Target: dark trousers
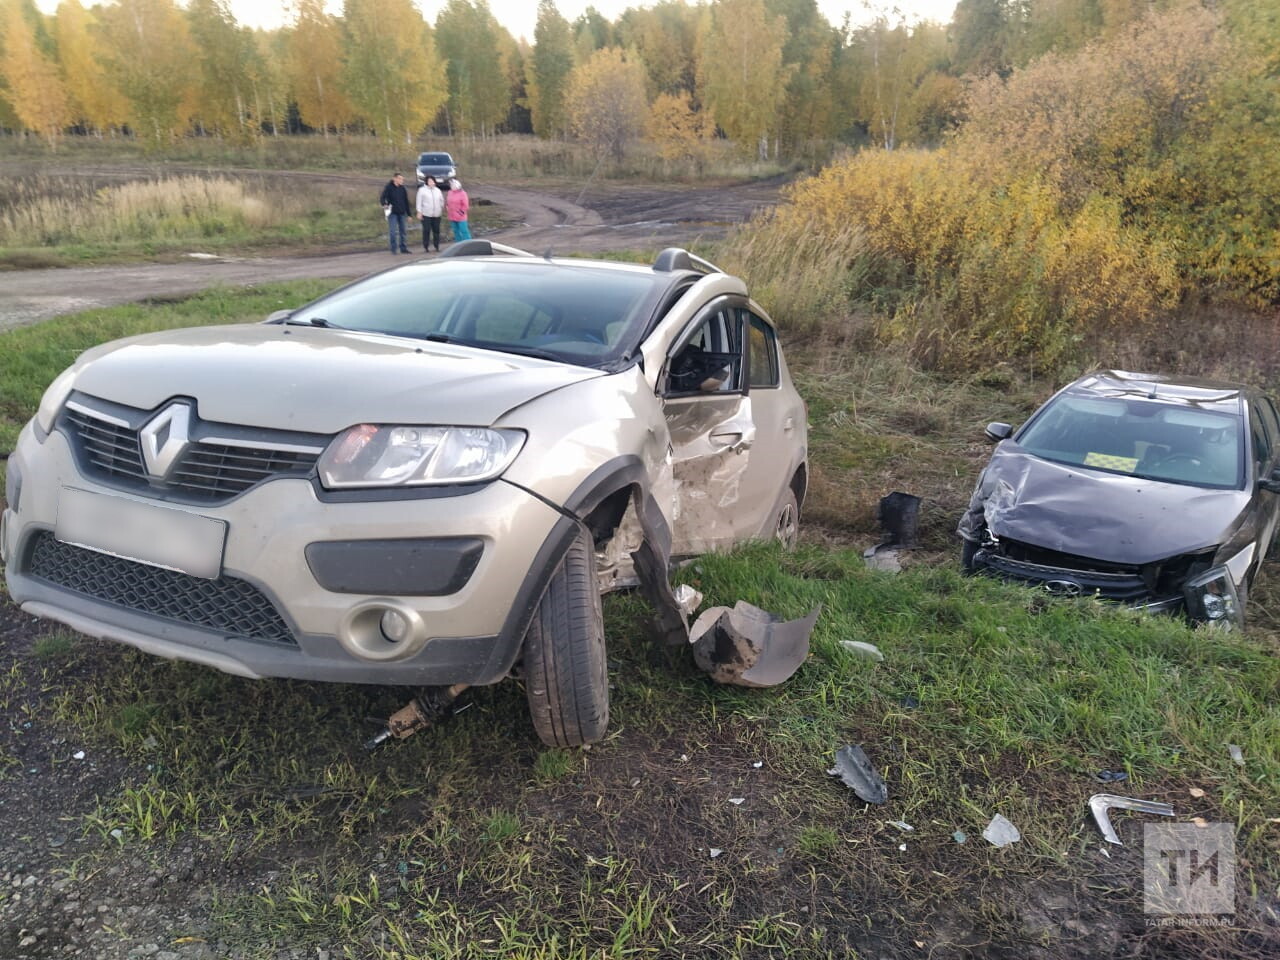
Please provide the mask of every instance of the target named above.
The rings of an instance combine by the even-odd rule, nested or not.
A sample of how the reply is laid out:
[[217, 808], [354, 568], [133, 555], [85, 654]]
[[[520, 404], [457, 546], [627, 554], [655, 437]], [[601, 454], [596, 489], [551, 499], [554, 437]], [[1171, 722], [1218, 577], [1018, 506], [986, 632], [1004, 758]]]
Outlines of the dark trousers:
[[[440, 239], [440, 229], [441, 217], [429, 217], [423, 216], [422, 220], [423, 242], [424, 251], [428, 250], [433, 246], [438, 252]], [[429, 244], [429, 238], [433, 241]]]

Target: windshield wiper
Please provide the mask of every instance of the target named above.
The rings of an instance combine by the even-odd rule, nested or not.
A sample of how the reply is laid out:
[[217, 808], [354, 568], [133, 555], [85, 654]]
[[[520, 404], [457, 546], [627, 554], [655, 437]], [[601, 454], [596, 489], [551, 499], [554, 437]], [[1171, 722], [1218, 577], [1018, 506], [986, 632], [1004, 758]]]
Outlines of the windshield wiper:
[[332, 329], [344, 329], [322, 317], [313, 317], [306, 319], [296, 319], [291, 317], [283, 321], [287, 324], [292, 325], [306, 325], [323, 328]]
[[550, 352], [537, 348], [487, 342], [477, 342], [440, 333], [427, 333], [420, 338], [428, 341], [469, 347], [496, 352], [510, 353], [560, 363], [570, 362], [563, 357]]

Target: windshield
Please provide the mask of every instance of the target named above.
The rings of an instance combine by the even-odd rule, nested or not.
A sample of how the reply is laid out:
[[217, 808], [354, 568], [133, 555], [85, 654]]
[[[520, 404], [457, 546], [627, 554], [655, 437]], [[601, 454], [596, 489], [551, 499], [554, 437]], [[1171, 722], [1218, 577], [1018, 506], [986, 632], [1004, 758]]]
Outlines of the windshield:
[[450, 155], [441, 153], [425, 153], [420, 155], [417, 165], [424, 166], [448, 166], [453, 164]]
[[1240, 488], [1244, 478], [1241, 452], [1242, 418], [1230, 413], [1141, 399], [1061, 395], [1043, 408], [1017, 438], [1017, 443], [1025, 450], [1044, 459], [1155, 480], [1211, 488]]
[[652, 310], [651, 299], [660, 290], [653, 276], [639, 272], [578, 267], [535, 260], [517, 263], [467, 260], [441, 260], [400, 268], [360, 281], [292, 313], [289, 323], [307, 323], [416, 338], [442, 340], [495, 350], [538, 355], [583, 366], [600, 367], [622, 356], [638, 339]]

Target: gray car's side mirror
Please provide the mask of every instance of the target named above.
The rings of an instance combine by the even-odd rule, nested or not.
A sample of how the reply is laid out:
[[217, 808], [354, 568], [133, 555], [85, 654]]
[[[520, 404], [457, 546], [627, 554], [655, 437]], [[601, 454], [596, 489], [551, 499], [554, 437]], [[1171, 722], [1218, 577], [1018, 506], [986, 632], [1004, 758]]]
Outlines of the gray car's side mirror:
[[984, 432], [986, 437], [993, 442], [998, 442], [1008, 438], [1013, 432], [1013, 427], [1009, 424], [1001, 422], [993, 422], [988, 424]]
[[1280, 494], [1280, 466], [1272, 470], [1270, 477], [1259, 480], [1259, 487], [1264, 490], [1274, 493]]

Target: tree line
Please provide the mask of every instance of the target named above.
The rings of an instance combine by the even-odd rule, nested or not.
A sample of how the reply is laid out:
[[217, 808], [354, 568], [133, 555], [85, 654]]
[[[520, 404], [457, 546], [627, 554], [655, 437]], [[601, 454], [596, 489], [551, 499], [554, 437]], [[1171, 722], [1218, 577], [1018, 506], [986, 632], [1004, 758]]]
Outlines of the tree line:
[[561, 15], [552, 0], [540, 0], [533, 40], [515, 38], [494, 18], [486, 0], [447, 0], [430, 25], [412, 0], [345, 0], [341, 16], [328, 15], [321, 0], [296, 0], [290, 23], [278, 30], [254, 30], [237, 23], [226, 0], [118, 0], [86, 9], [78, 0], [63, 0], [53, 15], [43, 15], [30, 0], [0, 0], [0, 127], [56, 141], [66, 135], [128, 134], [159, 144], [192, 134], [246, 140], [292, 133], [372, 132], [391, 142], [412, 142], [425, 132], [485, 138], [508, 131], [587, 141], [603, 157], [621, 158], [628, 144], [643, 136], [656, 143], [664, 158], [699, 161], [710, 138], [723, 135], [760, 158], [826, 157], [833, 144], [934, 145], [963, 120], [969, 78], [1008, 73], [1050, 51], [1070, 51], [1177, 0], [960, 0], [951, 24], [907, 24], [885, 5], [867, 24], [829, 24], [812, 0], [664, 0], [652, 6], [630, 8], [610, 22], [592, 7], [572, 22]]

